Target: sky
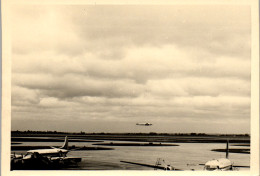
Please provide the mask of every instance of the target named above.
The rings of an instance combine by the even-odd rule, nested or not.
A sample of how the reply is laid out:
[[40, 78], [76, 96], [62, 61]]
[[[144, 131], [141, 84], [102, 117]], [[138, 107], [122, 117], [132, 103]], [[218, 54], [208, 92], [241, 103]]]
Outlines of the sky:
[[[250, 6], [237, 5], [108, 5], [14, 5], [12, 9], [12, 65], [11, 130], [44, 130], [75, 132], [147, 132], [188, 133], [192, 132], [201, 133], [250, 133], [250, 123], [251, 35]], [[154, 124], [148, 127], [135, 125], [141, 122], [148, 122]]]

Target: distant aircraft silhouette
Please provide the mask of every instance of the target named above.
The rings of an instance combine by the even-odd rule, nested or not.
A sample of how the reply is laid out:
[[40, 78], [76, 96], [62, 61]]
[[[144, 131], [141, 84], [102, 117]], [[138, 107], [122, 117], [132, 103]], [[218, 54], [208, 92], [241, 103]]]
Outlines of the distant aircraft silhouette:
[[145, 126], [151, 126], [153, 124], [149, 123], [136, 123], [136, 125]]

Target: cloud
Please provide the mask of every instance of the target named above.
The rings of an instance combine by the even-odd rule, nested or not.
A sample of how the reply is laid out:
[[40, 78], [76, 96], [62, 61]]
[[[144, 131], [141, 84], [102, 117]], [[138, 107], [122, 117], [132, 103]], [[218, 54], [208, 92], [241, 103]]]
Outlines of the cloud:
[[[238, 126], [250, 120], [250, 81], [251, 77], [250, 48], [251, 25], [250, 20], [250, 8], [246, 6], [113, 6], [41, 6], [19, 5], [13, 7], [12, 26], [12, 124], [22, 119], [53, 121], [58, 120], [69, 122], [71, 118], [76, 121], [80, 121], [94, 123], [102, 120], [109, 123], [116, 122], [154, 121], [159, 123], [176, 121], [183, 123], [192, 128], [194, 124], [221, 123], [224, 119], [234, 123]], [[226, 129], [231, 126], [227, 124]]]
[[37, 90], [29, 90], [29, 89], [18, 86], [13, 85], [12, 88], [12, 105], [20, 106], [36, 104], [40, 101]]
[[216, 79], [209, 78], [187, 77], [185, 79], [181, 78], [173, 79], [169, 79], [153, 80], [149, 81], [147, 85], [147, 89], [150, 93], [158, 96], [169, 97], [169, 98], [177, 96], [181, 96], [185, 97], [190, 96], [210, 96], [214, 97], [221, 96], [246, 96], [244, 97], [250, 96], [250, 82], [248, 81], [237, 79], [215, 78]]
[[[96, 52], [104, 59], [117, 59], [123, 57], [125, 49], [132, 46], [156, 46], [176, 44], [181, 47], [202, 48], [216, 54], [222, 53], [238, 57], [245, 56], [250, 57], [249, 53], [250, 49], [250, 7], [244, 6], [189, 6], [180, 6], [176, 5], [170, 6], [119, 6], [80, 6], [15, 6], [13, 18], [13, 36], [15, 40], [13, 47], [15, 53], [20, 52], [25, 53], [34, 50], [41, 51], [48, 50], [52, 50], [58, 53], [65, 53], [68, 55], [78, 55], [85, 52]], [[26, 40], [27, 46], [23, 45]], [[29, 33], [31, 37], [27, 37]], [[244, 40], [244, 42], [239, 41]]]
[[[39, 56], [37, 51], [27, 55], [14, 54], [13, 59], [14, 63], [13, 72], [22, 73], [37, 73], [62, 76], [68, 74], [80, 74], [84, 76], [102, 79], [130, 79], [140, 83], [145, 82], [150, 79], [162, 79], [176, 77], [187, 77], [191, 76], [202, 77], [230, 77], [249, 80], [251, 75], [250, 70], [250, 59], [238, 59], [234, 57], [222, 56], [213, 56], [208, 54], [203, 51], [192, 52], [189, 55], [189, 51], [172, 45], [166, 45], [159, 48], [155, 47], [144, 47], [140, 48], [136, 47], [129, 48], [125, 53], [125, 57], [119, 60], [101, 60], [98, 54], [90, 53], [85, 53], [84, 55], [72, 57], [65, 55], [57, 55], [52, 52], [44, 52]], [[235, 65], [232, 67], [229, 65]]]
[[91, 96], [114, 97], [122, 97], [126, 96], [133, 97], [137, 96], [142, 91], [143, 87], [142, 85], [136, 84], [131, 81], [124, 81], [98, 80], [85, 77], [77, 75], [66, 75], [62, 77], [56, 77], [51, 75], [41, 74], [43, 75], [35, 74], [18, 74], [16, 77], [16, 85], [29, 89], [38, 91], [45, 96], [61, 98], [68, 98], [80, 96]]

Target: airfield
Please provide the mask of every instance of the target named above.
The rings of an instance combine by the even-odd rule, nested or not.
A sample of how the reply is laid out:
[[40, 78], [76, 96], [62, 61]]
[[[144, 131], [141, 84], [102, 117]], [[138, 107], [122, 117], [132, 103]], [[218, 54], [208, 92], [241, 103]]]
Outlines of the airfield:
[[204, 168], [198, 165], [214, 158], [225, 156], [225, 144], [228, 139], [230, 146], [229, 151], [230, 155], [230, 159], [239, 165], [249, 165], [250, 161], [250, 136], [246, 135], [234, 135], [204, 134], [188, 133], [190, 134], [168, 134], [146, 133], [76, 133], [53, 133], [19, 132], [12, 132], [11, 147], [11, 152], [18, 154], [25, 154], [27, 150], [36, 149], [41, 149], [50, 148], [50, 146], [58, 147], [63, 143], [65, 135], [69, 137], [69, 150], [71, 150], [68, 155], [82, 157], [82, 162], [78, 163], [78, 165], [71, 167], [63, 167], [62, 170], [136, 170], [154, 170], [151, 168], [140, 166], [134, 166], [130, 164], [119, 162], [123, 160], [125, 161], [145, 163], [152, 165], [155, 164], [158, 158], [163, 158], [172, 165], [183, 170], [201, 170]]

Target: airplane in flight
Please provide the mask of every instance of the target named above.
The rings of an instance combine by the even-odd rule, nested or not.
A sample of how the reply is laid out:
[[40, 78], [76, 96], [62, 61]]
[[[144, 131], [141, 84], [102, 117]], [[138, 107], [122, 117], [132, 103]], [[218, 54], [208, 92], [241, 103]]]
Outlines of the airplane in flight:
[[150, 123], [136, 123], [136, 125], [143, 126], [152, 126], [152, 124]]
[[249, 166], [239, 166], [233, 165], [235, 164], [228, 159], [229, 157], [229, 142], [227, 139], [226, 148], [226, 157], [224, 158], [214, 159], [209, 161], [204, 164], [200, 164], [200, 165], [204, 165], [204, 170], [211, 171], [221, 171], [234, 170], [234, 166], [236, 168], [240, 167], [249, 168]]

